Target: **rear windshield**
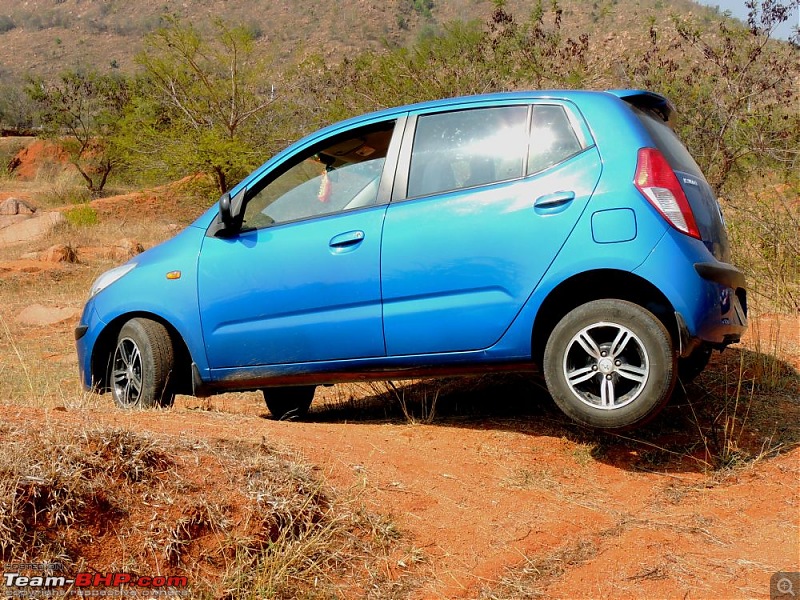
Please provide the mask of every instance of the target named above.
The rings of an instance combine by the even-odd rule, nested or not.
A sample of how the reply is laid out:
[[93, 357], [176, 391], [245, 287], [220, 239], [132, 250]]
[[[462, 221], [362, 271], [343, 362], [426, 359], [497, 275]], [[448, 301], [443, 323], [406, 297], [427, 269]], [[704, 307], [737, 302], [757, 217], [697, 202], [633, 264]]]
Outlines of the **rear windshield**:
[[648, 112], [641, 110], [635, 106], [631, 106], [633, 111], [650, 135], [655, 143], [657, 148], [663, 154], [674, 171], [678, 171], [696, 176], [703, 177], [701, 170], [688, 151], [671, 128], [660, 118]]

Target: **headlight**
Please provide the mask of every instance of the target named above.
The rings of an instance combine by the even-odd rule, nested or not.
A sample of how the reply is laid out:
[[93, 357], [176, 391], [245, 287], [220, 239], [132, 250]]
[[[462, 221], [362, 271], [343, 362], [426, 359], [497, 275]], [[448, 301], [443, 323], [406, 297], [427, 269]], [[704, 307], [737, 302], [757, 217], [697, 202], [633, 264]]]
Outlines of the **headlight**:
[[98, 277], [93, 284], [90, 290], [90, 298], [95, 296], [98, 293], [118, 280], [136, 267], [136, 263], [128, 263], [107, 271]]

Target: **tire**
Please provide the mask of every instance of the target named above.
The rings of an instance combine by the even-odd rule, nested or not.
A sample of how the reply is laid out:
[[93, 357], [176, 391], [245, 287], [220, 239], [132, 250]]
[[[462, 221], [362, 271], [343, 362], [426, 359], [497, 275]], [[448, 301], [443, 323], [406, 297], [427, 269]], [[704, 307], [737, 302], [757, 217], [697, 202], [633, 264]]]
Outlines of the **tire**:
[[546, 344], [543, 365], [546, 383], [555, 402], [563, 412], [576, 421], [599, 429], [628, 429], [644, 424], [655, 416], [670, 398], [677, 378], [677, 358], [670, 335], [663, 324], [650, 312], [638, 305], [622, 300], [604, 299], [586, 303], [569, 312], [555, 327]]
[[267, 408], [276, 420], [290, 420], [301, 419], [307, 415], [313, 399], [316, 386], [293, 386], [266, 388], [262, 390]]
[[712, 352], [712, 347], [702, 345], [694, 350], [688, 357], [678, 358], [678, 376], [682, 383], [687, 384], [694, 380], [705, 369], [709, 362]]
[[171, 405], [174, 400], [171, 378], [174, 367], [174, 352], [171, 338], [166, 328], [160, 323], [145, 318], [134, 318], [124, 324], [118, 335], [110, 365], [110, 384], [112, 395], [117, 406], [127, 409], [140, 409]]

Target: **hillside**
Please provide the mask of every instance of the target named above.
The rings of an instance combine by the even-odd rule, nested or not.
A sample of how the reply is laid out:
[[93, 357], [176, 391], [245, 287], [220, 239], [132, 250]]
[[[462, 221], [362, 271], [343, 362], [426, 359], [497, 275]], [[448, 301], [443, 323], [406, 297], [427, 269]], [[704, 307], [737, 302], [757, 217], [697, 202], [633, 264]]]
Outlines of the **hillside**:
[[[134, 56], [140, 48], [144, 36], [158, 26], [163, 14], [175, 14], [199, 26], [218, 18], [246, 25], [256, 34], [264, 51], [274, 56], [279, 66], [308, 52], [319, 52], [331, 60], [338, 61], [363, 49], [407, 44], [423, 32], [433, 31], [452, 20], [486, 19], [493, 7], [491, 0], [340, 0], [326, 3], [304, 0], [259, 3], [258, 10], [253, 11], [253, 3], [245, 0], [201, 0], [183, 3], [142, 0], [134, 3], [120, 0], [31, 0], [21, 3], [10, 0], [0, 0], [0, 83], [35, 75], [50, 78], [69, 68], [89, 66], [102, 72], [135, 70]], [[646, 33], [647, 21], [651, 15], [658, 22], [674, 13], [685, 14], [692, 12], [709, 18], [715, 11], [686, 0], [599, 0], [592, 2], [562, 0], [566, 28], [598, 33], [601, 39], [633, 33], [638, 37]], [[531, 3], [516, 0], [507, 2], [508, 10], [524, 18], [531, 9]], [[613, 48], [612, 52], [634, 50], [634, 45]]]

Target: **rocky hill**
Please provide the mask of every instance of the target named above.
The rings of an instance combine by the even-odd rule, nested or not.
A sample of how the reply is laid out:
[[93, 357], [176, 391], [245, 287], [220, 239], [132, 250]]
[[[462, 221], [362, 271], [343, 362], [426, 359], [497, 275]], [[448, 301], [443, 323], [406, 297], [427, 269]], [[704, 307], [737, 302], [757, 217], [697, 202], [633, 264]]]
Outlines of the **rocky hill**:
[[[363, 49], [402, 45], [455, 19], [485, 19], [493, 9], [492, 0], [336, 0], [325, 3], [309, 0], [255, 2], [244, 0], [196, 0], [189, 2], [166, 2], [162, 0], [30, 0], [21, 3], [14, 0], [0, 0], [0, 82], [18, 80], [32, 74], [50, 78], [67, 69], [89, 66], [102, 72], [122, 71], [131, 73], [135, 68], [134, 57], [147, 33], [158, 27], [164, 15], [174, 14], [202, 27], [216, 18], [245, 25], [256, 35], [265, 52], [274, 55], [278, 66], [310, 52], [321, 53], [331, 60], [338, 61]], [[660, 21], [674, 14], [696, 13], [709, 21], [714, 11], [687, 0], [599, 0], [595, 1], [561, 0], [565, 26], [605, 36], [645, 31], [650, 18]], [[533, 3], [529, 1], [508, 0], [506, 9], [522, 18], [530, 13]]]

